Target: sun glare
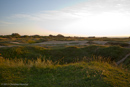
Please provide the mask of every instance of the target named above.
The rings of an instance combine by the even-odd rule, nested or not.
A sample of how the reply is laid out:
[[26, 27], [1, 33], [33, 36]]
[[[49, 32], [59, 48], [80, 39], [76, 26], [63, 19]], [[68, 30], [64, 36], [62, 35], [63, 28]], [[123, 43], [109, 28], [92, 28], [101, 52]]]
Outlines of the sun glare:
[[90, 24], [85, 27], [88, 27], [89, 25], [89, 28], [96, 29], [111, 29], [109, 28], [114, 29], [120, 29], [124, 27], [127, 27], [128, 25], [129, 22], [130, 24], [129, 18], [130, 20], [130, 18], [126, 17], [126, 15], [119, 13], [101, 13], [103, 14], [93, 15], [92, 16], [85, 18], [87, 19], [81, 19], [84, 20], [84, 23]]

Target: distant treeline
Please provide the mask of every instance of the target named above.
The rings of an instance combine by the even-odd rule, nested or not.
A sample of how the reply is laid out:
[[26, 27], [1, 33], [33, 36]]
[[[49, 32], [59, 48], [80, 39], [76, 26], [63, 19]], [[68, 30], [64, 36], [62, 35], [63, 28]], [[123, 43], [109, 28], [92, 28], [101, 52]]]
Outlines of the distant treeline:
[[15, 38], [37, 38], [44, 39], [44, 41], [46, 41], [50, 40], [48, 41], [53, 40], [67, 41], [78, 40], [86, 40], [91, 41], [95, 40], [100, 41], [130, 41], [130, 37], [122, 38], [117, 38], [103, 37], [96, 37], [94, 36], [84, 37], [72, 36], [74, 37], [70, 36], [65, 36], [61, 34], [55, 35], [51, 35], [51, 34], [47, 36], [35, 35], [21, 35], [18, 33], [13, 33], [10, 35], [0, 35], [0, 38], [4, 38], [8, 39]]
[[[5, 38], [25, 38], [30, 37], [37, 38], [48, 37], [48, 36], [35, 35], [21, 35], [18, 33], [13, 33], [10, 35], [0, 35], [0, 37]], [[49, 37], [66, 37], [65, 36], [61, 34], [55, 35], [51, 35], [50, 33]], [[70, 37], [69, 35], [68, 37]]]

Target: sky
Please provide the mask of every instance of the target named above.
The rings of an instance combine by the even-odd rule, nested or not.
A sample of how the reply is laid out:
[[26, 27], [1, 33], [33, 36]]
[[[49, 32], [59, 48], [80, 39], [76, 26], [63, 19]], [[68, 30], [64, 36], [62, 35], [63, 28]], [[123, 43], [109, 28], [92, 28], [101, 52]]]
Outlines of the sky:
[[21, 35], [50, 35], [50, 34], [54, 35], [61, 34], [67, 36], [116, 36], [125, 37], [130, 36], [130, 0], [0, 0], [0, 35], [8, 35], [14, 33], [18, 33]]

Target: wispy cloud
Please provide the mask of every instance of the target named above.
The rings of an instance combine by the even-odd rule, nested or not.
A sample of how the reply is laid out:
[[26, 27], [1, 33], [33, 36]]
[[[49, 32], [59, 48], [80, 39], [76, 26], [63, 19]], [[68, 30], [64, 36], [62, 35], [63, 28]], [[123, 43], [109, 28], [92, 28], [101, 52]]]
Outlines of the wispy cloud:
[[[90, 34], [94, 33], [92, 34], [102, 33], [106, 33], [110, 34], [113, 31], [117, 31], [117, 28], [119, 32], [117, 33], [125, 33], [124, 30], [122, 29], [126, 29], [125, 31], [128, 31], [128, 28], [130, 28], [130, 0], [89, 0], [85, 3], [81, 3], [77, 5], [69, 7], [59, 10], [47, 11], [43, 11], [42, 13], [30, 14], [16, 14], [15, 13], [14, 18], [24, 18], [30, 20], [36, 21], [38, 26], [42, 27], [45, 29], [51, 30], [53, 31], [57, 31], [69, 33], [75, 33], [80, 34], [78, 33]], [[95, 33], [93, 32], [94, 30], [95, 32]]]
[[40, 18], [34, 15], [24, 14], [16, 14], [11, 17], [12, 18], [25, 18], [31, 20], [40, 20]]
[[71, 13], [63, 11], [45, 11], [45, 12], [31, 15], [29, 14], [16, 14], [12, 17], [15, 18], [27, 18], [31, 20], [39, 21], [50, 20], [59, 20], [70, 19], [74, 19], [78, 17], [76, 14]]
[[0, 21], [0, 26], [7, 26], [15, 23], [4, 21]]
[[43, 11], [42, 13], [30, 14], [15, 14], [14, 17], [19, 18], [28, 18], [28, 19], [40, 21], [45, 20], [59, 20], [70, 19], [74, 19], [82, 17], [91, 15], [98, 14], [106, 12], [128, 12], [126, 13], [130, 12], [130, 0], [89, 0], [85, 3], [81, 3], [77, 5], [64, 8], [64, 9], [59, 10], [47, 11]]

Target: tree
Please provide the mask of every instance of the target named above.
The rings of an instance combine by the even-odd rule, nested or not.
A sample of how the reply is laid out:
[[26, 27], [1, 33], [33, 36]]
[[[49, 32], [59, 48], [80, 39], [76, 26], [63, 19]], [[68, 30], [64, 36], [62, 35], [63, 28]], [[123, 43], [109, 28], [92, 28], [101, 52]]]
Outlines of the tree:
[[65, 37], [63, 35], [59, 34], [58, 33], [57, 37]]
[[12, 33], [12, 35], [10, 36], [17, 38], [21, 37], [20, 36], [20, 34], [16, 33]]
[[36, 38], [40, 38], [42, 36], [38, 35], [33, 35], [32, 37]]
[[50, 34], [49, 37], [53, 37], [54, 36]]

